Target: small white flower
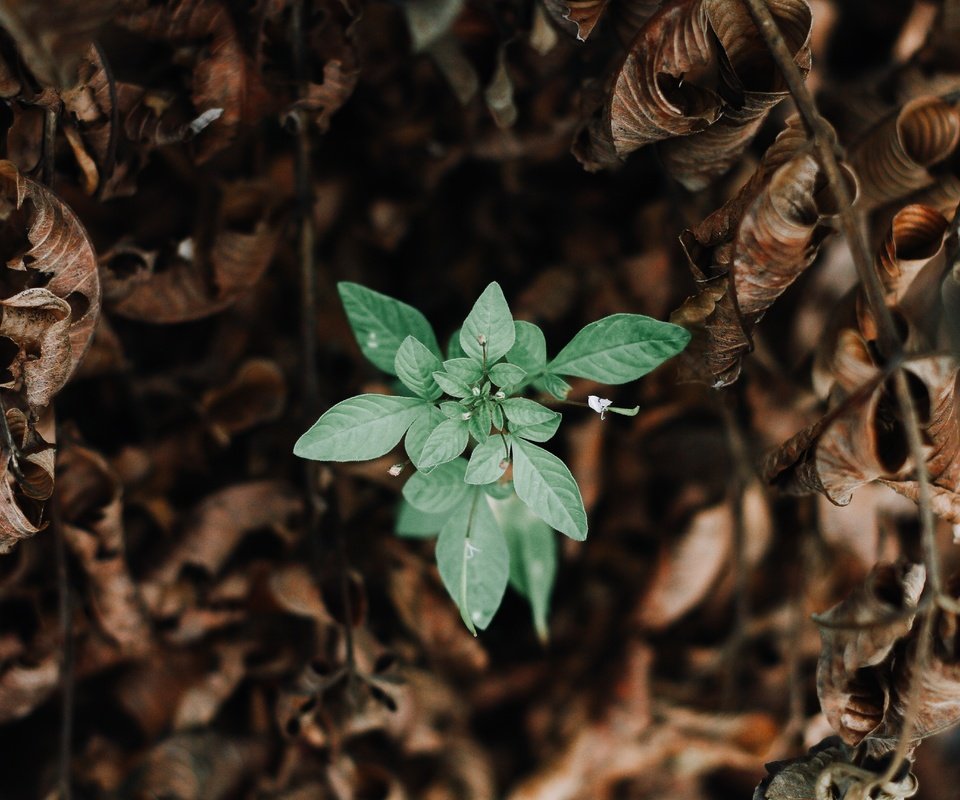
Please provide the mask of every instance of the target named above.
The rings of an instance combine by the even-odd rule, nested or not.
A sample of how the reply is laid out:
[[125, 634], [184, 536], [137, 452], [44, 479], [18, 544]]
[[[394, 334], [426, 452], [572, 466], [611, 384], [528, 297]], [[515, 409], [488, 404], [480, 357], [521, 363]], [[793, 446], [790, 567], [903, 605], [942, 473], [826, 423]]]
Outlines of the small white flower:
[[396, 477], [400, 475], [405, 465], [401, 463], [396, 463], [391, 466], [388, 471], [388, 474], [393, 477]]
[[588, 396], [588, 406], [593, 410], [600, 414], [601, 421], [605, 418], [605, 413], [607, 408], [612, 405], [612, 401], [608, 399], [602, 398], [594, 395]]
[[461, 420], [465, 421], [469, 420], [472, 416], [472, 412], [468, 411], [461, 413]]
[[506, 397], [504, 391], [500, 390], [498, 391], [497, 391], [495, 395], [495, 399], [500, 400], [504, 400]]
[[472, 392], [474, 396], [480, 396], [481, 392], [480, 388], [476, 386], [472, 387]]
[[465, 544], [465, 551], [466, 559], [471, 560], [476, 554], [481, 552], [481, 549], [477, 547], [468, 541]]
[[481, 333], [482, 334], [478, 334], [477, 339], [478, 343], [481, 347], [485, 345], [487, 341], [486, 337], [485, 335]]

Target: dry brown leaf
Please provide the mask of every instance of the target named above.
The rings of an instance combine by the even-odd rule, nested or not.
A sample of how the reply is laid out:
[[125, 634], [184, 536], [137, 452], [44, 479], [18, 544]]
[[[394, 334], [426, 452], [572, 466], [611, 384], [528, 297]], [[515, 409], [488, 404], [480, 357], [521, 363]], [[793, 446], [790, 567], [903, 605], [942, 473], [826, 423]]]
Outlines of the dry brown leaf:
[[59, 684], [60, 664], [60, 654], [53, 650], [40, 659], [25, 663], [14, 661], [0, 671], [0, 723], [5, 723], [22, 718], [29, 714], [55, 692]]
[[807, 153], [798, 135], [798, 123], [793, 119], [767, 152], [753, 177], [726, 205], [680, 237], [701, 288], [699, 295], [689, 299], [670, 319], [692, 331], [694, 339], [682, 359], [689, 376], [704, 375], [715, 387], [731, 384], [739, 376], [741, 359], [752, 347], [750, 332], [773, 302], [811, 263], [830, 228], [825, 224], [837, 211], [833, 194], [823, 187], [823, 176], [815, 159]]
[[0, 555], [5, 554], [21, 540], [31, 537], [45, 526], [41, 521], [43, 502], [49, 499], [53, 491], [55, 450], [53, 444], [47, 442], [35, 427], [31, 426], [23, 412], [14, 408], [6, 410], [6, 418], [13, 442], [19, 449], [18, 465], [19, 477], [10, 469], [11, 461], [9, 455], [0, 460]]
[[176, 579], [183, 566], [190, 564], [201, 568], [211, 575], [217, 575], [243, 537], [258, 529], [284, 525], [290, 518], [302, 510], [302, 500], [285, 482], [277, 480], [263, 480], [240, 484], [223, 489], [204, 500], [192, 513], [178, 547], [154, 574], [152, 582], [170, 583]]
[[[223, 310], [256, 285], [271, 262], [281, 231], [273, 217], [276, 198], [268, 187], [255, 184], [234, 184], [225, 187], [217, 216], [216, 231], [208, 248], [199, 248], [194, 241], [203, 239], [200, 233], [181, 242], [174, 253], [165, 254], [165, 263], [159, 262], [155, 254], [127, 247], [113, 253], [104, 263], [106, 283], [111, 287], [112, 309], [121, 316], [161, 324], [172, 324], [201, 318]], [[131, 255], [139, 265], [131, 275], [128, 271]]]
[[267, 117], [275, 111], [274, 100], [263, 85], [260, 74], [245, 51], [227, 5], [217, 0], [176, 0], [169, 4], [145, 7], [120, 16], [118, 22], [129, 30], [154, 40], [195, 47], [198, 58], [191, 72], [191, 100], [196, 113], [201, 115], [218, 113], [196, 143], [196, 159], [202, 164], [237, 138], [241, 126]]
[[563, 30], [572, 35], [582, 42], [586, 41], [606, 8], [609, 0], [544, 0], [544, 4], [551, 16]]
[[[725, 100], [722, 115], [709, 127], [697, 134], [672, 140], [661, 145], [661, 154], [671, 175], [691, 191], [702, 189], [737, 163], [772, 108], [788, 96], [785, 84], [771, 58], [766, 44], [754, 25], [745, 5], [724, 0], [702, 0], [707, 19], [721, 46], [720, 72]], [[812, 28], [812, 15], [808, 0], [769, 0], [768, 6], [802, 75], [809, 71], [811, 58], [809, 42]]]
[[224, 386], [212, 389], [203, 396], [202, 405], [216, 436], [221, 442], [226, 443], [235, 435], [259, 424], [277, 419], [283, 411], [286, 401], [286, 385], [283, 373], [275, 362], [265, 359], [252, 359], [242, 364], [229, 382]]
[[266, 766], [269, 754], [266, 742], [257, 740], [228, 738], [211, 731], [178, 734], [158, 744], [146, 755], [129, 790], [129, 796], [138, 798], [159, 797], [175, 797], [179, 800], [222, 800], [235, 795], [244, 779], [256, 773]]
[[[658, 566], [638, 607], [636, 618], [644, 628], [659, 631], [671, 625], [710, 596], [710, 591], [731, 563], [735, 526], [733, 504], [726, 501], [696, 513], [683, 535], [668, 548], [664, 548]], [[748, 564], [755, 564], [763, 552], [771, 532], [772, 524], [762, 487], [752, 483], [744, 492], [742, 514], [744, 522]]]
[[851, 149], [850, 163], [858, 178], [860, 185], [861, 206], [868, 210], [908, 195], [932, 183], [934, 179], [927, 168], [944, 160], [954, 151], [960, 138], [960, 116], [954, 107], [937, 97], [920, 97], [911, 101], [877, 125]]
[[298, 99], [284, 115], [287, 119], [292, 111], [302, 111], [309, 115], [320, 132], [326, 132], [329, 128], [332, 117], [343, 105], [354, 91], [359, 75], [359, 69], [345, 67], [340, 59], [331, 59], [324, 64], [322, 83], [309, 83], [302, 97]]
[[715, 122], [721, 111], [720, 97], [715, 93], [717, 65], [716, 45], [708, 26], [706, 12], [701, 0], [669, 0], [646, 22], [634, 41], [617, 76], [606, 117], [616, 154], [622, 158], [642, 146], [671, 137], [690, 134], [704, 129]]
[[[888, 304], [902, 306], [904, 297], [918, 275], [941, 250], [948, 223], [940, 212], [930, 207], [918, 204], [911, 204], [900, 209], [891, 221], [890, 228], [879, 250], [876, 261], [878, 271], [887, 294]], [[942, 267], [937, 273], [937, 284], [942, 271]], [[934, 292], [924, 292], [934, 296]]]
[[100, 630], [113, 640], [125, 654], [141, 654], [150, 647], [152, 633], [138, 589], [131, 576], [126, 562], [122, 494], [118, 479], [101, 456], [93, 451], [75, 444], [62, 448], [59, 458], [60, 480], [59, 499], [62, 509], [64, 539], [79, 561], [88, 581], [89, 602]]
[[881, 724], [888, 705], [889, 693], [886, 669], [879, 667], [890, 657], [896, 643], [910, 632], [925, 579], [925, 570], [921, 564], [877, 564], [863, 584], [844, 600], [818, 617], [822, 646], [817, 673], [817, 689], [821, 706], [831, 725], [848, 745], [856, 745]]
[[24, 249], [6, 255], [7, 268], [20, 276], [10, 279], [14, 286], [27, 286], [0, 301], [3, 307], [0, 333], [17, 344], [19, 351], [7, 368], [12, 376], [3, 385], [20, 392], [30, 409], [37, 410], [46, 406], [76, 369], [91, 341], [100, 309], [100, 287], [95, 255], [84, 228], [70, 209], [48, 189], [21, 174], [10, 161], [1, 161], [0, 167], [3, 195], [0, 199], [0, 216], [12, 241], [25, 241]]
[[117, 0], [97, 0], [93, 3], [61, 0], [13, 0], [0, 5], [0, 24], [15, 40], [26, 63], [39, 81], [59, 88], [72, 86], [78, 79], [78, 65], [100, 28], [112, 18], [119, 4]]

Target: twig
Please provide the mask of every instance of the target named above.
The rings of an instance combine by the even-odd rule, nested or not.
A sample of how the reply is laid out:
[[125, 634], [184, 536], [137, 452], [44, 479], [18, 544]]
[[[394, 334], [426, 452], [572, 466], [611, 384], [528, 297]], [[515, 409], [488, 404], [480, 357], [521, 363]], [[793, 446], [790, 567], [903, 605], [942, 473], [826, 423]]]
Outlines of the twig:
[[70, 592], [66, 550], [59, 505], [58, 493], [55, 491], [51, 499], [50, 508], [50, 521], [55, 544], [58, 591], [59, 596], [58, 609], [62, 646], [59, 676], [61, 695], [61, 720], [59, 750], [59, 800], [71, 800], [71, 771], [75, 684], [74, 677], [74, 651], [72, 629], [72, 601]]
[[733, 629], [725, 648], [728, 661], [721, 694], [723, 707], [733, 710], [737, 703], [740, 659], [739, 655], [746, 637], [745, 633], [750, 613], [750, 601], [747, 585], [746, 533], [744, 515], [745, 489], [751, 477], [750, 460], [736, 411], [731, 405], [729, 395], [723, 395], [720, 404], [724, 419], [730, 455], [734, 463], [729, 488], [729, 494], [733, 507], [734, 533], [733, 537], [734, 591], [735, 603]]
[[[300, 278], [301, 290], [301, 347], [303, 362], [302, 377], [303, 404], [307, 415], [314, 413], [319, 405], [319, 382], [317, 370], [317, 326], [316, 322], [317, 280], [315, 255], [316, 235], [314, 226], [311, 160], [310, 119], [302, 109], [295, 109], [291, 115], [296, 127], [296, 190], [298, 210]], [[352, 626], [352, 612], [342, 528], [335, 496], [325, 501], [319, 491], [319, 472], [315, 462], [307, 461], [304, 470], [308, 506], [307, 533], [313, 553], [319, 582], [321, 565], [320, 520], [325, 511], [333, 520], [333, 539], [341, 602], [343, 606], [346, 668], [346, 675], [349, 697], [357, 699], [357, 671]], [[304, 0], [296, 0], [291, 9], [291, 39], [293, 46], [294, 77], [305, 95], [308, 80], [304, 28]]]
[[[789, 89], [839, 205], [839, 218], [867, 301], [877, 325], [880, 351], [888, 361], [898, 366], [895, 376], [896, 397], [904, 418], [907, 442], [917, 473], [923, 549], [930, 588], [935, 597], [940, 596], [940, 580], [928, 475], [920, 432], [919, 419], [902, 365], [902, 352], [893, 317], [885, 302], [883, 289], [866, 247], [853, 205], [853, 199], [843, 178], [835, 152], [831, 130], [819, 111], [764, 0], [741, 0], [760, 31]], [[911, 688], [897, 749], [878, 785], [888, 782], [899, 770], [910, 743], [913, 725], [918, 713], [919, 692]], [[932, 611], [926, 614], [918, 634], [915, 675], [922, 674], [930, 648], [932, 632]]]
[[56, 136], [59, 114], [59, 103], [55, 105], [49, 105], [44, 108], [41, 180], [47, 187], [54, 189]]

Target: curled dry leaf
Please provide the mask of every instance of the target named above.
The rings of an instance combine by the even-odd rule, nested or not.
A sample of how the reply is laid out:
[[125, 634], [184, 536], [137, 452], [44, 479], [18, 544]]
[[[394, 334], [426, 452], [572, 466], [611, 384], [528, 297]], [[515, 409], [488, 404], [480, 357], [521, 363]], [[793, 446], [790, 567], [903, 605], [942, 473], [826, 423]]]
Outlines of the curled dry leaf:
[[886, 668], [878, 668], [890, 657], [896, 643], [910, 632], [925, 579], [925, 568], [918, 564], [877, 564], [862, 585], [843, 601], [818, 617], [822, 644], [817, 673], [817, 689], [822, 709], [831, 725], [848, 745], [856, 745], [881, 724], [888, 705], [889, 693]]
[[39, 81], [58, 88], [73, 86], [78, 80], [78, 65], [100, 28], [113, 17], [120, 0], [97, 0], [81, 3], [56, 0], [13, 0], [0, 5], [0, 24], [14, 39], [25, 62]]
[[[708, 597], [711, 589], [722, 575], [724, 568], [730, 566], [735, 526], [734, 508], [732, 502], [725, 502], [698, 512], [681, 538], [662, 554], [656, 571], [638, 608], [637, 621], [646, 628], [658, 631], [668, 627]], [[746, 527], [745, 535], [748, 564], [752, 566], [763, 553], [770, 535], [772, 524], [762, 488], [757, 484], [751, 484], [743, 494], [742, 518]]]
[[[957, 614], [950, 610], [938, 609], [929, 613], [935, 613], [933, 645], [929, 656], [921, 662], [916, 656], [917, 638], [911, 638], [904, 650], [902, 657], [898, 657], [893, 670], [890, 705], [881, 729], [871, 738], [872, 753], [879, 754], [894, 748], [903, 726], [912, 685], [918, 680], [920, 685], [916, 716], [913, 728], [913, 740], [917, 741], [954, 725], [960, 720], [960, 640]], [[954, 601], [960, 593], [959, 576], [954, 574], [950, 588]]]
[[847, 799], [870, 797], [874, 800], [902, 800], [915, 794], [918, 780], [910, 772], [872, 789], [869, 795], [865, 794], [866, 789], [883, 771], [883, 764], [873, 771], [854, 764], [855, 752], [836, 737], [829, 737], [813, 747], [802, 757], [786, 761], [773, 762], [765, 765], [770, 774], [755, 790], [752, 800], [813, 800], [822, 796]]
[[123, 14], [118, 21], [124, 27], [149, 39], [194, 48], [198, 59], [192, 71], [191, 95], [194, 108], [198, 114], [220, 112], [196, 142], [196, 158], [201, 164], [236, 139], [241, 127], [270, 115], [273, 110], [272, 100], [244, 48], [227, 4], [214, 0], [178, 0], [170, 4], [152, 5]]
[[151, 645], [151, 630], [140, 595], [127, 567], [125, 551], [125, 538], [122, 519], [122, 492], [118, 479], [101, 456], [93, 451], [71, 443], [62, 449], [59, 460], [60, 496], [65, 540], [78, 560], [86, 577], [90, 603], [99, 628], [125, 653], [141, 653]]
[[309, 115], [320, 132], [326, 132], [329, 128], [332, 117], [352, 95], [359, 76], [359, 70], [355, 68], [345, 67], [340, 59], [332, 59], [323, 64], [323, 83], [309, 83], [304, 93], [284, 115], [288, 119], [290, 112], [301, 111]]
[[266, 766], [269, 752], [266, 742], [246, 739], [232, 739], [213, 732], [180, 733], [160, 743], [147, 754], [133, 781], [124, 794], [133, 797], [175, 797], [181, 800], [223, 800], [236, 794], [242, 781]]
[[606, 13], [614, 24], [617, 35], [623, 47], [628, 48], [642, 27], [659, 8], [662, 4], [662, 0], [615, 0]]
[[264, 480], [245, 483], [223, 489], [204, 500], [193, 512], [179, 546], [163, 564], [154, 576], [153, 581], [170, 582], [176, 579], [183, 566], [188, 564], [203, 568], [209, 575], [217, 575], [243, 537], [258, 529], [284, 525], [292, 516], [302, 511], [302, 500], [285, 482], [277, 480]]
[[642, 146], [674, 136], [690, 134], [704, 129], [716, 121], [720, 113], [720, 98], [715, 92], [717, 61], [715, 40], [708, 28], [706, 13], [701, 0], [668, 0], [645, 24], [635, 39], [617, 76], [607, 112], [610, 133], [617, 155], [622, 158]]
[[80, 170], [84, 192], [91, 195], [99, 191], [101, 197], [108, 196], [106, 182], [110, 181], [116, 164], [117, 128], [113, 121], [116, 108], [116, 89], [101, 51], [96, 45], [90, 45], [78, 63], [78, 82], [60, 93], [63, 104], [62, 124], [65, 136]]
[[[661, 147], [661, 155], [671, 175], [691, 191], [705, 188], [712, 180], [728, 171], [739, 159], [772, 108], [788, 96], [786, 86], [744, 4], [725, 0], [702, 0], [708, 21], [722, 48], [720, 63], [721, 92], [725, 100], [721, 116], [705, 130], [698, 134], [670, 140]], [[768, 6], [802, 75], [809, 73], [811, 58], [809, 42], [812, 28], [812, 13], [807, 0], [768, 0]]]
[[0, 673], [0, 724], [25, 717], [53, 694], [59, 685], [60, 663], [60, 655], [56, 650], [52, 650], [40, 660], [27, 663], [11, 662]]
[[275, 362], [267, 359], [251, 359], [243, 364], [231, 380], [224, 386], [212, 389], [203, 396], [202, 405], [217, 438], [227, 443], [232, 436], [259, 424], [277, 419], [282, 412], [286, 401], [286, 385], [283, 373]]
[[95, 255], [85, 230], [71, 210], [48, 189], [21, 174], [11, 162], [1, 161], [0, 166], [1, 197], [0, 214], [9, 241], [25, 243], [21, 251], [7, 253], [8, 286], [22, 287], [1, 300], [0, 334], [17, 344], [18, 351], [6, 368], [11, 376], [1, 385], [19, 392], [30, 409], [37, 410], [46, 406], [74, 372], [91, 341], [100, 309], [100, 287]]
[[830, 228], [825, 224], [837, 211], [836, 201], [826, 187], [817, 161], [803, 148], [797, 137], [797, 123], [793, 120], [769, 149], [753, 178], [727, 204], [681, 237], [695, 275], [702, 285], [701, 294], [689, 299], [670, 319], [690, 329], [695, 338], [683, 359], [691, 375], [706, 374], [707, 380], [717, 387], [731, 384], [739, 376], [741, 359], [751, 348], [750, 332], [769, 307], [812, 262]]
[[912, 204], [904, 207], [896, 213], [890, 225], [890, 229], [881, 246], [876, 260], [877, 268], [888, 297], [888, 305], [900, 305], [904, 296], [918, 274], [938, 253], [942, 247], [948, 224], [943, 215], [935, 209], [919, 204]]
[[[113, 300], [112, 310], [124, 317], [160, 324], [172, 324], [206, 317], [225, 309], [258, 283], [271, 261], [281, 232], [274, 218], [275, 199], [268, 187], [257, 184], [233, 184], [224, 187], [215, 223], [215, 232], [209, 247], [195, 247], [195, 240], [204, 241], [200, 233], [179, 243], [175, 252], [165, 253], [159, 259], [156, 252], [148, 252], [129, 246], [113, 251], [103, 264]], [[136, 266], [130, 271], [131, 259]]]
[[862, 208], [869, 209], [906, 196], [932, 183], [934, 179], [927, 168], [944, 160], [954, 151], [960, 138], [960, 115], [953, 106], [937, 97], [921, 97], [911, 101], [873, 128], [851, 151], [850, 162], [859, 179]]
[[544, 0], [544, 4], [551, 16], [563, 30], [575, 36], [581, 42], [586, 41], [606, 8], [609, 0]]
[[23, 412], [18, 409], [8, 409], [6, 413], [7, 424], [13, 441], [20, 453], [17, 463], [19, 476], [10, 467], [11, 461], [8, 456], [0, 459], [0, 555], [7, 553], [18, 542], [35, 534], [43, 527], [40, 521], [43, 502], [49, 499], [53, 491], [55, 450], [28, 421]]
[[[772, 108], [788, 95], [763, 39], [744, 5], [723, 0], [672, 0], [646, 19], [633, 42], [616, 78], [602, 124], [592, 123], [589, 129], [595, 153], [603, 153], [599, 143], [607, 129], [617, 156], [622, 158], [642, 146], [666, 140], [660, 151], [669, 172], [689, 190], [701, 189], [736, 163]], [[808, 0], [770, 0], [769, 7], [802, 74], [809, 72], [812, 16]]]

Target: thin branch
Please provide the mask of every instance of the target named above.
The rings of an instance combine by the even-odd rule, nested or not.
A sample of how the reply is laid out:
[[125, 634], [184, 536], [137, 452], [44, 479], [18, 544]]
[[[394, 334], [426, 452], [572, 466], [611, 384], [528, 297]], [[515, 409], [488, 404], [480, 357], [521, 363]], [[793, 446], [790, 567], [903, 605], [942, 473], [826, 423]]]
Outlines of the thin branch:
[[75, 663], [72, 624], [72, 600], [70, 591], [66, 549], [61, 519], [58, 495], [55, 489], [50, 505], [50, 520], [55, 546], [58, 592], [59, 596], [58, 611], [62, 646], [59, 676], [61, 695], [61, 719], [59, 749], [59, 800], [71, 800], [71, 772], [75, 685], [74, 670]]
[[[928, 475], [917, 413], [902, 364], [902, 352], [893, 317], [885, 302], [883, 288], [869, 255], [853, 205], [853, 199], [844, 180], [834, 149], [835, 143], [830, 127], [820, 114], [765, 0], [742, 0], [764, 39], [791, 93], [838, 203], [840, 222], [854, 261], [865, 297], [877, 324], [880, 350], [888, 362], [898, 366], [895, 376], [896, 397], [904, 419], [908, 446], [917, 474], [923, 550], [931, 593], [936, 597], [942, 594]], [[912, 731], [919, 709], [919, 689], [912, 685], [896, 752], [878, 786], [892, 779], [906, 757], [912, 737]], [[923, 619], [918, 636], [915, 675], [922, 674], [930, 648], [932, 633], [932, 611], [928, 611]]]
[[54, 189], [56, 136], [60, 112], [59, 103], [53, 105], [49, 105], [44, 108], [42, 155], [41, 180], [48, 188]]
[[[315, 257], [316, 236], [313, 217], [313, 195], [311, 162], [310, 117], [303, 109], [297, 109], [290, 115], [296, 127], [296, 190], [298, 210], [301, 305], [301, 335], [303, 404], [307, 416], [316, 413], [319, 406], [319, 381], [317, 367], [317, 269]], [[352, 626], [352, 610], [345, 547], [339, 510], [332, 486], [327, 501], [320, 495], [318, 464], [307, 460], [304, 470], [308, 508], [307, 531], [319, 581], [321, 564], [320, 521], [325, 512], [332, 521], [332, 532], [341, 603], [343, 607], [346, 669], [349, 696], [358, 701], [356, 660]], [[309, 78], [305, 44], [304, 0], [297, 0], [291, 7], [291, 34], [294, 74], [302, 95], [306, 95]]]

